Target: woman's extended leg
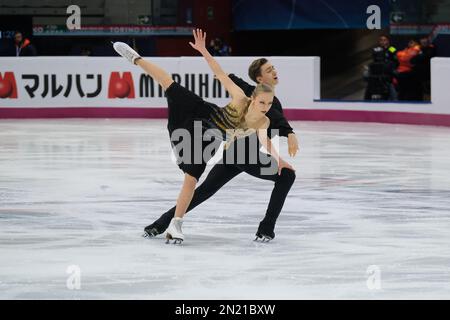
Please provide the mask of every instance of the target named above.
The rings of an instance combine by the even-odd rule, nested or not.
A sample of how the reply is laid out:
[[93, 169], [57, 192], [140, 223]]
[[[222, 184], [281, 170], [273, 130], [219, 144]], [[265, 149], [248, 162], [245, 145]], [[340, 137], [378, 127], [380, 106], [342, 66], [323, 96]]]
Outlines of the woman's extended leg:
[[188, 174], [185, 174], [183, 185], [179, 194], [176, 205], [175, 213], [175, 217], [179, 218], [183, 218], [192, 199], [195, 189], [197, 181], [197, 179]]
[[192, 199], [197, 181], [196, 178], [186, 173], [182, 188], [178, 197], [176, 206], [175, 215], [172, 219], [167, 229], [166, 237], [168, 241], [171, 239], [175, 240], [175, 243], [179, 243], [184, 240], [184, 236], [182, 230], [183, 218]]
[[114, 42], [113, 46], [117, 53], [126, 59], [131, 63], [138, 65], [148, 74], [162, 86], [165, 91], [173, 82], [171, 76], [165, 71], [163, 69], [152, 63], [143, 59], [138, 53], [125, 43], [121, 42]]
[[[167, 234], [166, 235], [167, 239], [173, 239], [176, 241], [183, 241], [184, 237], [182, 229], [183, 218], [192, 199], [196, 187], [197, 179], [189, 174], [185, 173], [184, 181], [177, 199], [175, 214], [167, 230]], [[160, 84], [165, 92], [174, 81], [168, 73], [161, 68], [154, 64], [141, 58], [137, 58], [134, 63], [139, 66], [156, 81]], [[169, 115], [170, 117], [170, 110]]]
[[[158, 66], [144, 59], [135, 51], [126, 44], [121, 42], [116, 42], [113, 47], [118, 53], [132, 63], [137, 65], [142, 68], [145, 72], [161, 85], [167, 94], [169, 114], [168, 128], [171, 136], [174, 129], [186, 129], [186, 123], [198, 113], [198, 109], [204, 107], [204, 103], [203, 99], [194, 93], [178, 85], [172, 86], [174, 82], [169, 73]], [[181, 228], [184, 216], [192, 200], [198, 178], [204, 171], [206, 163], [184, 163], [182, 160], [179, 165], [185, 174], [184, 182], [177, 199], [177, 203], [174, 217], [171, 221], [167, 231], [167, 238], [179, 241], [183, 241], [184, 237]]]
[[[191, 201], [196, 187], [197, 179], [192, 176], [188, 174], [185, 174], [183, 185], [178, 197], [177, 202], [175, 214], [175, 218], [183, 218]], [[165, 91], [173, 82], [173, 80], [169, 74], [161, 68], [154, 64], [141, 58], [139, 58], [134, 61], [140, 67], [163, 87]]]
[[158, 66], [142, 58], [138, 58], [135, 60], [135, 64], [139, 66], [156, 81], [161, 85], [164, 90], [168, 90], [166, 89], [174, 82], [171, 76], [164, 70]]

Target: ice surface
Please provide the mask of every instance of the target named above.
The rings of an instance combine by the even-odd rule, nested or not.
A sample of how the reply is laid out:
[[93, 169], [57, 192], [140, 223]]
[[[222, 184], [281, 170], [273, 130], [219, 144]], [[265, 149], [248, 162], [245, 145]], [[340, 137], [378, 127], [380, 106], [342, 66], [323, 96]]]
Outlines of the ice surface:
[[[229, 183], [212, 198], [187, 215], [184, 227], [186, 241], [182, 246], [166, 245], [163, 238], [145, 239], [141, 237], [142, 229], [173, 205], [182, 180], [182, 173], [171, 160], [165, 120], [79, 120], [0, 121], [0, 298], [5, 299], [276, 299], [357, 299], [450, 298], [450, 128], [394, 125], [318, 122], [292, 122], [300, 141], [301, 151], [297, 157], [289, 160], [297, 169], [297, 177], [276, 228], [277, 238], [266, 244], [252, 242], [257, 226], [265, 211], [273, 184], [242, 174]], [[70, 265], [78, 265], [81, 271], [81, 289], [69, 290], [66, 283], [70, 275], [66, 271]], [[367, 285], [369, 265], [380, 270], [381, 290]], [[280, 138], [281, 154], [287, 155], [286, 139]]]

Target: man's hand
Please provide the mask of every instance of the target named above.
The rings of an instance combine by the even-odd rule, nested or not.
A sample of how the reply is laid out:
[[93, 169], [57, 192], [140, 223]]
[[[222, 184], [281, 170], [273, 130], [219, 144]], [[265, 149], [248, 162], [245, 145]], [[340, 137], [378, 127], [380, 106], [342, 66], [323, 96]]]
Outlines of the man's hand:
[[295, 171], [295, 169], [288, 163], [281, 158], [279, 158], [278, 165], [278, 175], [281, 175], [281, 172], [283, 168], [285, 168]]
[[288, 152], [291, 157], [294, 157], [296, 154], [299, 148], [298, 141], [295, 134], [294, 133], [290, 133], [289, 135], [288, 133]]
[[206, 50], [206, 44], [205, 46], [206, 38], [206, 32], [204, 32], [200, 29], [194, 29], [193, 32], [194, 39], [194, 43], [190, 42], [189, 43], [193, 48], [201, 53], [201, 52]]

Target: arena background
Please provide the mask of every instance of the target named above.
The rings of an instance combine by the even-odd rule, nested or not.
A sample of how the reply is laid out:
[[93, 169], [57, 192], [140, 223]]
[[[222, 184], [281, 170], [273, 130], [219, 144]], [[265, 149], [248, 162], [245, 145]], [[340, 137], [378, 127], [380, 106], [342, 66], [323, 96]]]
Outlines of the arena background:
[[[446, 0], [426, 1], [374, 1], [382, 8], [381, 30], [369, 30], [364, 26], [367, 18], [366, 9], [370, 1], [304, 1], [300, 2], [280, 1], [197, 1], [191, 0], [175, 1], [137, 1], [133, 2], [108, 0], [88, 1], [79, 1], [82, 17], [82, 30], [66, 30], [67, 3], [63, 1], [20, 1], [2, 0], [0, 4], [0, 27], [1, 35], [0, 56], [14, 55], [14, 48], [11, 40], [14, 30], [22, 30], [36, 48], [39, 56], [79, 56], [86, 48], [91, 56], [115, 56], [109, 41], [121, 40], [131, 43], [145, 56], [191, 56], [196, 54], [188, 44], [191, 26], [202, 26], [211, 38], [219, 37], [232, 48], [231, 56], [308, 56], [320, 58], [320, 98], [338, 100], [362, 100], [366, 84], [363, 78], [364, 67], [371, 62], [371, 51], [381, 34], [391, 34], [392, 44], [399, 49], [403, 49], [410, 38], [431, 37], [438, 50], [438, 57], [450, 56], [448, 21], [450, 6]], [[245, 14], [251, 6], [253, 15]], [[301, 108], [302, 106], [293, 105], [288, 108]], [[264, 28], [260, 21], [266, 21]], [[2, 100], [2, 107], [7, 106]]]

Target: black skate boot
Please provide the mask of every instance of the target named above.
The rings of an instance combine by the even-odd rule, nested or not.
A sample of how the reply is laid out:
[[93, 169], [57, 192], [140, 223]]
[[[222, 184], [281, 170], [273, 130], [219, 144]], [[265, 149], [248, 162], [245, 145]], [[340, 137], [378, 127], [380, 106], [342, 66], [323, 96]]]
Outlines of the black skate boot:
[[270, 225], [267, 223], [261, 222], [256, 233], [256, 237], [254, 241], [268, 242], [274, 239], [275, 237], [274, 229], [274, 225]]
[[152, 238], [157, 236], [158, 235], [163, 233], [165, 231], [161, 231], [161, 228], [154, 223], [152, 223], [152, 224], [146, 227], [145, 226], [143, 237], [148, 238]]

